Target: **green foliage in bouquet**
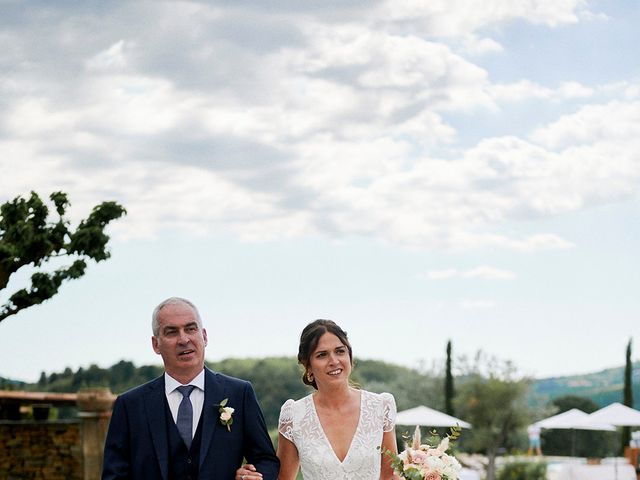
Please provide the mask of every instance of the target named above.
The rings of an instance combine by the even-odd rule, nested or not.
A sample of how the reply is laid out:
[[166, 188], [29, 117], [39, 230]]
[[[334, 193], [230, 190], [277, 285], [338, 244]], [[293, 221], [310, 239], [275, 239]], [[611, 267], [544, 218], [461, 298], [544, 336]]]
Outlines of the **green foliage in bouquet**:
[[497, 480], [546, 480], [546, 463], [542, 462], [516, 461], [505, 464], [500, 470], [497, 476]]

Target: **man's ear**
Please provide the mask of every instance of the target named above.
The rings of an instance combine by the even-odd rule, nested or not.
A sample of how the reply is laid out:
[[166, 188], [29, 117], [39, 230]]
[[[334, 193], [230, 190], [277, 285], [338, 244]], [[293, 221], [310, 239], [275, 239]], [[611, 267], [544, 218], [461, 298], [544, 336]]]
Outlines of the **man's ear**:
[[154, 350], [156, 354], [160, 354], [160, 352], [157, 338], [155, 335], [151, 337], [153, 350]]
[[202, 331], [204, 342], [204, 346], [206, 347], [208, 343], [207, 332], [205, 328], [203, 328]]

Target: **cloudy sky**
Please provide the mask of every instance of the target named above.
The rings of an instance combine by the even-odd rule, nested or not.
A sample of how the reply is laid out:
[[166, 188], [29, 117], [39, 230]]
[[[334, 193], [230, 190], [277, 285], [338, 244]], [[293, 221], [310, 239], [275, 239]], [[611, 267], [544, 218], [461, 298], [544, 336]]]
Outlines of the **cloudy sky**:
[[[129, 213], [110, 227], [112, 259], [90, 267], [85, 278], [65, 285], [58, 297], [0, 323], [0, 376], [34, 381], [41, 373], [96, 364], [106, 367], [124, 358], [140, 364], [159, 363], [150, 346], [150, 312], [159, 301], [170, 295], [186, 296], [198, 304], [209, 332], [208, 359], [295, 354], [301, 328], [315, 318], [333, 318], [349, 332], [357, 356], [422, 367], [442, 363], [447, 339], [453, 342], [454, 355], [472, 355], [479, 350], [513, 362], [523, 374], [541, 377], [593, 371], [622, 364], [627, 341], [636, 335], [640, 309], [639, 202], [640, 170], [640, 3], [623, 0], [533, 0], [227, 1], [0, 1], [0, 202], [35, 191], [44, 196], [59, 189], [69, 193], [75, 223], [102, 200], [117, 200]], [[0, 298], [23, 286], [29, 272], [20, 272]]]

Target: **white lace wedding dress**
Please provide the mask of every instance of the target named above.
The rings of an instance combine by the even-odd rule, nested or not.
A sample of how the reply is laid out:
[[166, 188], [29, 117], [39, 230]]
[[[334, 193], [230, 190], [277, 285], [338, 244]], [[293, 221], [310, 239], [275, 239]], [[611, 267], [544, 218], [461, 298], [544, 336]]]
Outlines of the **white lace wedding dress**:
[[393, 429], [395, 425], [396, 409], [395, 401], [392, 395], [388, 393], [377, 394], [361, 390], [361, 398], [360, 415], [357, 427], [346, 457], [340, 462], [322, 429], [311, 394], [297, 401], [289, 399], [282, 405], [279, 422], [279, 432], [286, 438], [294, 443], [298, 451], [302, 473], [304, 480], [376, 480], [380, 478], [382, 433]]

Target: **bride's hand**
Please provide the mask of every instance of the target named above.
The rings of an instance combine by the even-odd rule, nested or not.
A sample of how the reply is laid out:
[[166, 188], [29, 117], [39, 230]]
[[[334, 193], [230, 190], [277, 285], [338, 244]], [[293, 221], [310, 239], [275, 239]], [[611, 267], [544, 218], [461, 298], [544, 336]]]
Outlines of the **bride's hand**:
[[256, 470], [256, 468], [251, 464], [245, 464], [236, 471], [235, 480], [262, 480], [262, 474]]

